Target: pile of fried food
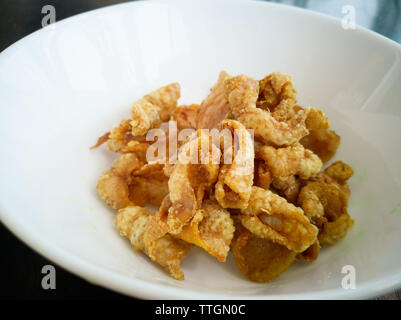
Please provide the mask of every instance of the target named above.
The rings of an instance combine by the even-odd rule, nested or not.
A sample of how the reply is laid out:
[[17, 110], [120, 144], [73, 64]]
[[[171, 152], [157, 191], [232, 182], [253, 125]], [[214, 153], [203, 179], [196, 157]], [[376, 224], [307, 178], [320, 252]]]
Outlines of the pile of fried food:
[[[353, 169], [339, 160], [323, 170], [323, 165], [333, 157], [340, 143], [340, 137], [330, 129], [329, 120], [320, 109], [304, 108], [297, 104], [296, 92], [289, 76], [278, 72], [273, 73], [258, 81], [245, 75], [231, 76], [223, 71], [205, 99], [200, 105], [176, 105], [181, 93], [179, 84], [173, 83], [148, 94], [134, 104], [131, 111], [132, 119], [122, 121], [119, 126], [99, 138], [94, 148], [107, 141], [108, 150], [121, 154], [100, 178], [97, 185], [98, 194], [105, 203], [117, 211], [115, 225], [119, 233], [128, 239], [134, 248], [141, 251], [165, 269], [174, 279], [183, 280], [184, 276], [180, 264], [193, 245], [198, 246], [221, 262], [225, 261], [230, 250], [239, 269], [249, 280], [266, 283], [284, 272], [297, 259], [311, 263], [317, 259], [320, 248], [330, 246], [346, 235], [354, 223], [347, 211], [350, 192], [347, 181], [353, 174]], [[191, 152], [191, 157], [207, 161], [184, 161], [180, 156], [171, 164], [169, 154], [163, 155], [156, 160], [148, 161], [147, 155], [154, 142], [146, 139], [147, 133], [154, 129], [168, 131], [162, 124], [170, 120], [176, 121], [179, 130], [192, 128], [194, 133], [182, 141], [178, 141], [179, 155]], [[213, 139], [210, 129], [227, 130], [237, 142], [234, 147], [219, 139]], [[160, 206], [155, 213], [147, 209], [146, 204]], [[232, 161], [226, 163], [220, 160], [227, 155]], [[168, 136], [164, 142], [168, 145], [173, 143]]]

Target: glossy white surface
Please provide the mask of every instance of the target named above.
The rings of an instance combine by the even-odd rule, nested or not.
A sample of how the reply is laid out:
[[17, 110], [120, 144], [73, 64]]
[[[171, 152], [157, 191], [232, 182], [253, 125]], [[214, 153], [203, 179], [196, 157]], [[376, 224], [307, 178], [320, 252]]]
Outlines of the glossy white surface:
[[[0, 54], [0, 216], [2, 221], [27, 244], [53, 261], [89, 281], [126, 294], [146, 298], [198, 298], [283, 299], [363, 298], [382, 293], [401, 284], [401, 83], [400, 46], [365, 29], [343, 30], [339, 21], [299, 9], [267, 3], [244, 1], [171, 1], [167, 2], [137, 2], [114, 6], [80, 15], [57, 23], [55, 28], [41, 30], [20, 41]], [[333, 127], [342, 137], [342, 143], [335, 159], [341, 159], [353, 165], [356, 173], [351, 182], [350, 212], [355, 221], [355, 226], [346, 238], [333, 247], [321, 251], [318, 261], [311, 264], [297, 262], [279, 278], [268, 284], [257, 284], [245, 280], [235, 266], [231, 257], [224, 265], [198, 249], [193, 249], [182, 264], [187, 279], [182, 282], [175, 281], [146, 257], [133, 251], [128, 243], [118, 235], [113, 226], [113, 213], [98, 199], [95, 187], [98, 176], [108, 167], [114, 157], [105, 148], [89, 151], [88, 147], [101, 135], [124, 118], [129, 117], [130, 104], [150, 90], [176, 80], [182, 85], [181, 103], [199, 103], [223, 68], [232, 74], [245, 73], [258, 79], [275, 70], [292, 74], [301, 105], [321, 107], [329, 116]], [[356, 269], [357, 290], [341, 289], [343, 265], [353, 265]]]

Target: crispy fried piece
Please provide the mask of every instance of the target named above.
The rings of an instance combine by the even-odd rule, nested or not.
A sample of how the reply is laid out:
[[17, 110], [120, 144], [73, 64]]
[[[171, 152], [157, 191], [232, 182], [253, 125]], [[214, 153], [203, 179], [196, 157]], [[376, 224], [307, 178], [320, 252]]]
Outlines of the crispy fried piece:
[[132, 121], [129, 123], [132, 127], [132, 134], [135, 136], [145, 135], [148, 131], [148, 130], [159, 126], [163, 122], [169, 120], [170, 116], [177, 105], [177, 102], [180, 96], [180, 87], [178, 83], [173, 83], [160, 88], [145, 96], [134, 104], [131, 110]]
[[177, 128], [180, 130], [188, 128], [196, 128], [196, 120], [200, 106], [196, 104], [190, 104], [192, 105], [188, 105], [178, 106], [173, 112], [172, 117], [177, 123]]
[[264, 144], [256, 140], [254, 142], [254, 147], [255, 153], [256, 155], [259, 151], [264, 145]]
[[[232, 160], [232, 164], [223, 164], [221, 168], [215, 188], [215, 196], [220, 205], [224, 208], [245, 208], [248, 204], [249, 199], [252, 191], [254, 168], [254, 148], [252, 138], [250, 134], [240, 122], [233, 120], [224, 120], [222, 123], [222, 128], [230, 130], [232, 134], [232, 139], [233, 143], [229, 147], [223, 146], [225, 155], [224, 159]], [[237, 141], [238, 143], [238, 148], [234, 148]]]
[[212, 136], [198, 129], [197, 138], [187, 142], [183, 147], [176, 164], [171, 174], [168, 182], [170, 197], [172, 204], [168, 217], [169, 232], [173, 234], [180, 233], [185, 224], [189, 222], [194, 215], [197, 209], [200, 209], [204, 194], [206, 189], [211, 187], [217, 180], [219, 169], [219, 162], [221, 154], [220, 149], [213, 145]]
[[170, 235], [168, 234], [156, 241], [155, 247], [153, 249], [150, 258], [157, 263], [167, 270], [172, 277], [177, 280], [184, 280], [184, 275], [180, 266], [181, 262], [189, 251], [191, 249], [192, 245], [185, 242], [179, 239], [175, 239]]
[[304, 154], [304, 156], [301, 161], [300, 165], [300, 169], [298, 173], [299, 177], [302, 179], [306, 180], [308, 179], [319, 172], [322, 168], [323, 164], [319, 157], [311, 151], [307, 149], [305, 149]]
[[239, 217], [243, 226], [258, 237], [267, 238], [277, 243], [285, 246], [292, 251], [302, 252], [308, 248], [316, 240], [318, 229], [310, 223], [308, 218], [304, 215], [302, 209], [296, 207], [292, 204], [288, 203], [285, 199], [271, 192], [271, 191], [256, 187], [253, 187], [251, 197], [249, 201], [249, 206], [245, 209], [241, 210], [242, 215]]
[[128, 143], [132, 141], [132, 128], [130, 124], [130, 120], [122, 120], [118, 127], [113, 128], [109, 135], [108, 145], [107, 145], [109, 150], [115, 152], [128, 152]]
[[310, 247], [303, 252], [297, 254], [297, 259], [302, 260], [300, 261], [311, 262], [316, 261], [318, 257], [320, 249], [320, 244], [318, 240], [317, 241], [313, 243]]
[[294, 174], [293, 176], [285, 177], [279, 178], [281, 177], [274, 178], [272, 181], [272, 185], [275, 190], [277, 190], [280, 195], [281, 196], [285, 198], [288, 202], [295, 204], [297, 200], [301, 185], [301, 183], [299, 179]]
[[349, 197], [351, 192], [349, 187], [347, 183], [347, 180], [352, 177], [354, 173], [352, 168], [343, 162], [341, 161], [337, 161], [327, 168], [325, 169], [324, 173], [319, 174], [316, 181], [322, 181], [326, 183], [334, 183], [338, 185], [345, 194]]
[[263, 160], [255, 159], [255, 168], [254, 185], [262, 188], [267, 190], [270, 186], [273, 178], [270, 170], [266, 164]]
[[279, 146], [286, 146], [294, 144], [309, 133], [305, 125], [305, 121], [308, 113], [308, 109], [301, 109], [295, 112], [293, 116], [288, 121], [278, 121], [267, 111], [256, 107], [256, 103], [259, 95], [259, 86], [258, 82], [244, 75], [228, 78], [224, 82], [224, 89], [225, 95], [230, 105], [231, 112], [235, 119], [244, 124], [246, 128], [254, 130], [255, 138], [266, 144], [273, 144]]
[[184, 227], [181, 232], [176, 237], [188, 242], [196, 245], [202, 248], [221, 262], [225, 261], [228, 253], [230, 244], [234, 234], [235, 229], [231, 218], [229, 212], [222, 208], [217, 202], [211, 201], [206, 201], [203, 205], [202, 209], [197, 211], [189, 224]]
[[[281, 217], [272, 217], [267, 214], [261, 214], [257, 216], [240, 215], [239, 217], [243, 226], [253, 234], [259, 237], [269, 239], [276, 243], [283, 245], [290, 250], [297, 252], [301, 252], [307, 249], [316, 239], [318, 232], [316, 227], [311, 224], [307, 225], [306, 222], [298, 223], [293, 217], [285, 220]], [[304, 227], [308, 225], [307, 229]]]
[[296, 106], [296, 92], [291, 81], [291, 77], [280, 72], [276, 72], [267, 76], [259, 82], [259, 98], [257, 104], [258, 107], [271, 112], [272, 117], [276, 120], [280, 122], [288, 121], [295, 116], [297, 111], [305, 109]]
[[349, 197], [351, 192], [349, 187], [346, 181], [342, 181], [334, 179], [333, 178], [329, 176], [328, 176], [324, 171], [320, 173], [315, 177], [312, 178], [308, 181], [319, 182], [324, 184], [333, 185], [334, 185], [341, 189], [345, 194], [347, 197], [348, 199]]
[[128, 185], [125, 179], [119, 176], [112, 170], [108, 170], [99, 178], [97, 186], [97, 190], [100, 197], [106, 204], [110, 206], [114, 209], [120, 209], [125, 207], [131, 204], [129, 197], [129, 190]]
[[330, 124], [329, 120], [326, 115], [325, 115], [321, 109], [311, 108], [309, 108], [308, 114], [306, 120], [306, 125], [307, 129], [311, 131], [314, 130], [326, 130], [330, 128]]
[[218, 128], [221, 122], [226, 119], [230, 109], [229, 105], [224, 95], [224, 82], [225, 78], [229, 76], [224, 70], [219, 75], [217, 82], [210, 90], [210, 92], [206, 99], [202, 101], [198, 114], [196, 118], [196, 129], [209, 129]]
[[90, 148], [90, 149], [94, 149], [98, 147], [104, 143], [109, 139], [110, 132], [105, 133], [103, 136], [102, 136], [98, 138], [97, 143], [91, 147]]
[[352, 168], [348, 165], [345, 163], [341, 161], [336, 161], [338, 162], [335, 162], [327, 168], [325, 169], [325, 173], [330, 177], [339, 182], [342, 183], [346, 182], [348, 179], [352, 177], [354, 173]]
[[169, 195], [166, 195], [162, 201], [160, 205], [159, 209], [155, 214], [150, 216], [148, 227], [144, 236], [144, 244], [150, 254], [157, 243], [157, 240], [161, 238], [167, 234], [169, 229], [167, 222], [168, 212], [171, 207], [172, 203], [171, 203]]
[[309, 135], [303, 138], [300, 142], [305, 148], [309, 149], [319, 156], [320, 159], [325, 163], [329, 161], [335, 154], [340, 144], [340, 137], [332, 130], [312, 130]]
[[173, 171], [174, 171], [175, 165], [175, 164], [170, 163], [166, 163], [163, 169], [165, 175], [169, 177], [170, 177]]
[[157, 105], [155, 105], [144, 99], [141, 99], [133, 105], [131, 112], [131, 117], [134, 119], [129, 123], [132, 127], [132, 134], [135, 136], [140, 135], [144, 135], [151, 129], [159, 126], [162, 122], [159, 114], [161, 107]]
[[143, 163], [137, 156], [136, 154], [130, 153], [123, 154], [113, 162], [111, 169], [107, 171], [98, 179], [97, 190], [100, 197], [108, 205], [115, 209], [120, 209], [132, 204], [131, 200], [129, 198], [129, 186], [128, 179], [131, 172], [142, 167]]
[[155, 105], [160, 107], [159, 115], [162, 122], [169, 120], [170, 117], [173, 110], [176, 108], [178, 99], [180, 98], [180, 85], [177, 83], [172, 83], [156, 90], [144, 96], [144, 99]]
[[259, 100], [257, 106], [263, 109], [268, 110], [272, 112], [276, 112], [277, 118], [285, 117], [289, 110], [286, 105], [289, 100], [296, 101], [296, 91], [293, 87], [290, 76], [284, 74], [280, 72], [275, 72], [270, 74], [263, 79], [259, 81]]
[[288, 269], [295, 259], [296, 253], [279, 244], [275, 243], [268, 239], [258, 237], [243, 228], [242, 232], [235, 236], [232, 242], [231, 249], [236, 264], [245, 277], [252, 281], [259, 282], [261, 283], [270, 281], [275, 278]]
[[322, 247], [326, 247], [332, 245], [341, 239], [345, 237], [349, 229], [351, 229], [354, 223], [354, 222], [351, 218], [348, 213], [343, 213], [335, 220], [330, 222], [328, 221], [324, 221], [322, 227], [321, 225], [318, 238], [320, 243]]
[[109, 139], [107, 141], [107, 146], [110, 151], [122, 153], [136, 153], [143, 156], [140, 157], [145, 160], [146, 151], [149, 146], [149, 142], [146, 141], [145, 137], [134, 137], [132, 134], [132, 128], [130, 124], [130, 120], [122, 120], [119, 126], [113, 129], [109, 135]]
[[[298, 205], [301, 206], [304, 211], [306, 216], [311, 217], [321, 216], [321, 206], [316, 207], [312, 204], [316, 202], [317, 197], [324, 209], [324, 216], [329, 222], [337, 220], [339, 217], [347, 212], [348, 200], [348, 196], [343, 192], [339, 186], [333, 183], [314, 182], [310, 181], [301, 190], [298, 200]], [[310, 195], [314, 194], [314, 196]]]
[[274, 119], [281, 122], [289, 121], [292, 117], [296, 116], [296, 112], [301, 109], [296, 109], [296, 100], [290, 99], [286, 100], [282, 100], [280, 103], [274, 110], [271, 114]]
[[146, 164], [140, 168], [132, 172], [130, 179], [129, 188], [129, 197], [133, 204], [140, 206], [144, 206], [147, 202], [148, 203], [158, 206], [160, 205], [162, 201], [169, 192], [168, 187], [168, 177], [164, 173], [164, 165], [157, 163], [153, 163], [149, 164]]
[[324, 208], [322, 203], [319, 198], [315, 193], [313, 188], [302, 188], [300, 194], [299, 192], [297, 203], [298, 201], [298, 206], [302, 207], [304, 213], [311, 221], [315, 221], [316, 219], [324, 217]]
[[111, 168], [120, 176], [124, 178], [128, 178], [130, 174], [134, 172], [142, 169], [145, 163], [144, 161], [137, 156], [137, 154], [133, 153], [125, 153], [127, 154], [123, 154], [113, 162]]
[[169, 214], [168, 223], [172, 233], [175, 234], [181, 232], [182, 228], [194, 215], [197, 208], [197, 202], [196, 193], [189, 177], [191, 164], [177, 164], [169, 178], [169, 188], [170, 198], [174, 206]]
[[164, 164], [159, 163], [155, 162], [156, 163], [148, 163], [133, 171], [131, 171], [132, 175], [132, 176], [136, 177], [157, 178], [164, 180], [163, 173], [164, 175]]
[[168, 177], [163, 174], [163, 165], [159, 164], [146, 164], [133, 153], [122, 154], [122, 155], [112, 163], [112, 168], [100, 177], [97, 187], [98, 192], [101, 198], [109, 205], [115, 209], [119, 209], [129, 205], [145, 205], [147, 202], [158, 206], [168, 192]]
[[148, 228], [150, 218], [152, 215], [146, 208], [131, 206], [119, 210], [115, 218], [115, 224], [117, 229], [121, 236], [127, 237], [135, 249], [143, 252], [151, 258], [155, 262], [162, 266], [171, 276], [177, 280], [184, 280], [184, 275], [180, 265], [181, 262], [191, 247], [191, 245], [179, 239], [175, 239], [169, 235], [164, 236], [155, 241], [153, 248], [150, 253], [145, 245], [144, 238]]
[[168, 187], [168, 176], [164, 179], [160, 179], [139, 177], [133, 177], [131, 184], [129, 186], [129, 197], [132, 202], [136, 205], [142, 206], [148, 203], [158, 206], [160, 205], [163, 199], [169, 192]]
[[266, 165], [270, 170], [273, 177], [288, 177], [297, 174], [303, 179], [308, 179], [319, 172], [323, 165], [320, 159], [312, 152], [306, 149], [300, 144], [295, 144], [295, 145], [283, 148], [275, 148], [271, 146], [264, 146], [260, 147], [256, 157], [265, 161]]
[[275, 148], [271, 146], [261, 146], [256, 156], [256, 157], [265, 161], [266, 165], [270, 170], [273, 177], [286, 177], [291, 176], [297, 174], [300, 170], [301, 162], [304, 156], [304, 149], [302, 145], [297, 144], [297, 145], [284, 148]]
[[347, 232], [353, 225], [353, 221], [350, 217], [347, 211], [348, 199], [350, 191], [346, 181], [353, 175], [353, 169], [344, 163], [339, 161], [334, 163], [323, 172], [318, 175], [315, 179], [308, 181], [301, 191], [298, 198], [298, 203], [303, 209], [305, 213], [319, 229], [319, 242], [323, 248], [334, 243], [345, 236]]
[[[136, 250], [141, 250], [144, 248], [143, 239], [143, 234], [145, 233], [147, 224], [148, 217], [150, 216], [150, 212], [146, 208], [135, 206], [129, 206], [119, 210], [115, 217], [115, 225], [120, 235], [128, 238], [133, 240], [133, 244]], [[137, 223], [135, 230], [133, 228], [135, 222], [143, 222], [141, 223]], [[141, 219], [138, 221], [136, 220]]]

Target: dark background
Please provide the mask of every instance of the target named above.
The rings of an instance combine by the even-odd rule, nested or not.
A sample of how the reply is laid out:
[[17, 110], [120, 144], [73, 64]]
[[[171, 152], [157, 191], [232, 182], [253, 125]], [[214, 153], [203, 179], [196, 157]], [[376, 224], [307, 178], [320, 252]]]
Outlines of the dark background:
[[[19, 240], [0, 223], [0, 299], [126, 299], [126, 297], [91, 284], [71, 274], [56, 265], [56, 290], [44, 290], [41, 286], [42, 276], [41, 271], [43, 266], [48, 264], [55, 265], [33, 251]], [[21, 38], [41, 28], [41, 22], [44, 15], [41, 12], [43, 5], [53, 5], [56, 10], [56, 21], [60, 20], [79, 13], [117, 3], [127, 2], [127, 0], [0, 0], [0, 52]], [[396, 41], [401, 42], [401, 0], [372, 0], [366, 1], [350, 0], [346, 1], [338, 0], [282, 0], [280, 1], [273, 1], [308, 8], [341, 18], [341, 6], [348, 4], [355, 5], [357, 16], [357, 24], [374, 30]], [[377, 299], [386, 299], [401, 300], [401, 291], [397, 291]]]

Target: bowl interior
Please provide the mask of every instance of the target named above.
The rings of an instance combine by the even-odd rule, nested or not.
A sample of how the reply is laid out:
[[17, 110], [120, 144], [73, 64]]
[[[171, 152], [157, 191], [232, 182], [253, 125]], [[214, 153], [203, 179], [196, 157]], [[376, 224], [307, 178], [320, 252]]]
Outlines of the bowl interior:
[[[161, 2], [139, 2], [114, 6], [74, 17], [42, 30], [17, 43], [0, 55], [0, 135], [2, 143], [0, 162], [0, 215], [3, 222], [29, 245], [56, 262], [90, 281], [131, 295], [149, 298], [245, 298], [303, 298], [366, 297], [401, 282], [401, 84], [400, 47], [390, 41], [365, 30], [344, 30], [340, 22], [317, 14], [285, 6], [245, 1], [201, 1], [197, 2], [173, 1], [168, 4]], [[103, 147], [96, 150], [89, 150], [99, 136], [129, 116], [131, 104], [144, 94], [162, 85], [177, 81], [182, 85], [181, 103], [199, 103], [214, 83], [220, 70], [235, 74], [244, 73], [258, 79], [275, 70], [291, 74], [301, 105], [320, 107], [329, 116], [332, 126], [342, 137], [341, 146], [334, 160], [342, 160], [352, 165], [356, 173], [350, 182], [352, 192], [349, 210], [356, 224], [347, 237], [334, 246], [322, 250], [318, 260], [310, 264], [297, 262], [286, 272], [269, 284], [258, 284], [247, 281], [236, 268], [231, 255], [226, 263], [220, 263], [198, 248], [193, 248], [182, 264], [186, 279], [182, 282], [175, 281], [145, 256], [132, 250], [128, 242], [119, 236], [113, 226], [113, 212], [98, 198], [95, 187], [100, 174], [108, 168], [115, 157]], [[342, 267], [352, 264], [356, 271], [356, 290], [342, 290]]]

